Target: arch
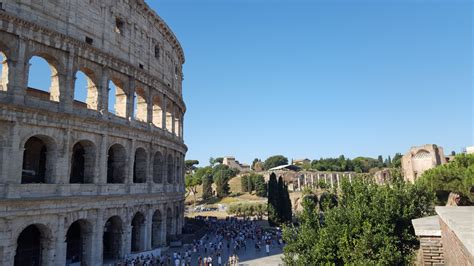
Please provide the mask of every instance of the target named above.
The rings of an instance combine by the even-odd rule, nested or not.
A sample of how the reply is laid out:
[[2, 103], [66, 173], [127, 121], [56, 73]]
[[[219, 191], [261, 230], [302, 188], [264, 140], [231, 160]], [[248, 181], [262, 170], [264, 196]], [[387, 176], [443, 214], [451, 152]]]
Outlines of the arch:
[[163, 165], [164, 163], [162, 154], [160, 152], [156, 152], [153, 159], [153, 182], [156, 183], [160, 184], [163, 183]]
[[418, 151], [417, 151], [415, 155], [414, 154], [413, 159], [418, 159], [420, 160], [427, 159], [431, 158], [431, 153], [429, 151], [422, 149]]
[[155, 95], [153, 98], [153, 106], [152, 111], [153, 109], [152, 117], [152, 121], [155, 126], [163, 129], [163, 107], [161, 98], [159, 95]]
[[145, 122], [147, 121], [148, 109], [148, 104], [146, 100], [146, 94], [145, 90], [141, 88], [137, 88], [135, 93], [134, 102], [134, 116], [137, 121]]
[[83, 184], [87, 183], [92, 184], [94, 181], [95, 159], [96, 161], [96, 150], [95, 146], [92, 142], [85, 140], [77, 142], [73, 147], [71, 159], [70, 180], [70, 184]]
[[8, 77], [9, 73], [8, 66], [8, 61], [6, 56], [4, 52], [0, 50], [0, 65], [1, 63], [0, 72], [0, 91], [7, 91], [8, 85]]
[[23, 161], [21, 184], [36, 183], [53, 183], [56, 158], [56, 145], [52, 139], [48, 137], [40, 135], [36, 135], [29, 138], [24, 144]]
[[114, 216], [109, 218], [105, 224], [104, 228], [103, 239], [103, 260], [104, 264], [107, 262], [113, 262], [118, 259], [122, 258], [122, 250], [123, 236], [122, 238], [123, 230], [123, 226], [122, 219], [118, 216]]
[[156, 248], [160, 246], [161, 242], [161, 238], [162, 234], [161, 235], [162, 229], [162, 225], [163, 227], [162, 220], [162, 215], [160, 211], [158, 210], [156, 210], [153, 215], [152, 220], [152, 248]]
[[109, 80], [109, 84], [108, 86], [109, 90], [108, 97], [108, 108], [109, 112], [114, 114], [117, 116], [122, 117], [126, 117], [127, 115], [127, 96], [126, 92], [124, 88], [124, 83], [117, 79], [112, 79], [114, 80]]
[[87, 265], [88, 262], [91, 261], [91, 250], [93, 242], [92, 224], [86, 220], [81, 219], [72, 223], [67, 232], [66, 237], [66, 264], [68, 265], [80, 263], [83, 265]]
[[173, 183], [174, 175], [173, 176], [174, 168], [174, 163], [173, 156], [170, 154], [168, 154], [167, 161], [167, 183], [171, 184]]
[[176, 109], [174, 118], [175, 130], [175, 135], [179, 137], [180, 137], [181, 133], [181, 113], [179, 109]]
[[17, 239], [17, 244], [16, 251], [14, 259], [14, 265], [17, 266], [43, 265], [47, 265], [49, 257], [48, 258], [49, 254], [48, 250], [52, 249], [51, 231], [46, 226], [38, 224], [34, 224], [26, 227], [19, 235]]
[[74, 107], [86, 107], [87, 109], [98, 110], [98, 89], [97, 85], [94, 81], [95, 75], [94, 77], [93, 71], [86, 68], [77, 71], [75, 76], [74, 95]]
[[145, 218], [143, 214], [139, 212], [137, 212], [133, 218], [131, 224], [132, 228], [131, 237], [131, 251], [133, 252], [137, 252], [144, 251], [145, 249], [145, 237], [146, 231], [145, 222]]
[[58, 64], [55, 59], [49, 56], [34, 55], [30, 58], [29, 62], [28, 73], [28, 88], [27, 93], [32, 96], [45, 100], [59, 102], [60, 92], [60, 85], [58, 69]]
[[127, 175], [126, 172], [126, 160], [127, 162], [126, 152], [125, 148], [119, 144], [115, 144], [110, 147], [108, 152], [107, 169], [107, 183], [124, 183]]
[[173, 221], [172, 212], [171, 208], [168, 207], [166, 213], [166, 234], [167, 242], [169, 242], [171, 237], [173, 234], [172, 229], [172, 225]]
[[147, 178], [147, 154], [144, 148], [138, 148], [135, 153], [134, 166], [133, 179], [133, 183], [145, 183]]
[[173, 128], [173, 108], [174, 106], [172, 102], [168, 100], [166, 107], [166, 130], [170, 132], [172, 132]]

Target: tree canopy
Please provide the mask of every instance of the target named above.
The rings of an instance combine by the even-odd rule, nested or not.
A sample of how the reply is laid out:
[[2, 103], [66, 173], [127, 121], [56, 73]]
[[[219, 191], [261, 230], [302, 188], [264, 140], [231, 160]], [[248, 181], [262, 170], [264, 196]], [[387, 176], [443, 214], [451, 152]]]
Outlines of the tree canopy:
[[454, 160], [446, 164], [435, 167], [424, 172], [416, 182], [427, 187], [432, 191], [436, 193], [439, 204], [445, 204], [450, 192], [454, 192], [460, 194], [467, 202], [463, 202], [463, 205], [470, 205], [474, 203], [474, 154], [459, 154], [455, 156]]
[[390, 185], [379, 186], [369, 181], [354, 180], [352, 184], [345, 180], [342, 184], [341, 191], [337, 194], [331, 193], [320, 200], [320, 205], [325, 206], [323, 213], [314, 200], [303, 200], [303, 212], [299, 217], [300, 227], [293, 226], [285, 227], [283, 235], [287, 245], [284, 249], [284, 262], [289, 265], [408, 265], [417, 242], [411, 220], [432, 213], [433, 194], [428, 191], [423, 186], [407, 184], [399, 180]]
[[266, 159], [264, 163], [264, 168], [267, 170], [281, 165], [285, 165], [288, 164], [288, 159], [282, 155], [274, 155], [276, 156], [272, 156]]

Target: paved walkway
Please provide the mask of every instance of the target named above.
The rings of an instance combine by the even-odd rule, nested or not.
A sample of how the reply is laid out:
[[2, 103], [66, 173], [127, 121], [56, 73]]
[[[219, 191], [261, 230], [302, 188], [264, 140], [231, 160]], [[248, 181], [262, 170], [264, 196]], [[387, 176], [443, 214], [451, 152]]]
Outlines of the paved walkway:
[[[264, 245], [258, 252], [255, 248], [255, 241], [251, 240], [246, 240], [246, 249], [242, 248], [236, 252], [239, 258], [239, 265], [245, 266], [262, 265], [269, 266], [273, 266], [284, 265], [281, 259], [282, 253], [282, 248], [277, 245], [271, 247], [269, 255], [266, 254]], [[198, 257], [201, 256], [202, 257], [211, 255], [209, 249], [207, 253], [204, 252], [204, 248], [201, 247], [197, 252], [192, 254], [191, 266], [198, 266]], [[228, 261], [229, 256], [232, 255], [232, 247], [228, 250], [225, 243], [224, 245], [222, 257], [222, 262], [224, 266]], [[163, 254], [169, 254], [171, 257], [174, 252], [180, 253], [183, 256], [189, 246], [187, 246], [180, 248], [171, 248]], [[212, 265], [218, 266], [217, 256], [213, 255], [212, 257], [213, 261]], [[209, 237], [208, 243], [215, 240], [215, 234]]]

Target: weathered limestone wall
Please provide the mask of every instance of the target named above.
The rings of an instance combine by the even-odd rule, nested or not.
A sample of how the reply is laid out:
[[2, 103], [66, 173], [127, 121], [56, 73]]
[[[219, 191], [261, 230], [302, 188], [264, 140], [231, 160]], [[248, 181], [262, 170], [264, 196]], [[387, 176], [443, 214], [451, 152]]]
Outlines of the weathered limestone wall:
[[[169, 238], [180, 234], [184, 223], [184, 158], [187, 148], [183, 139], [184, 114], [186, 110], [181, 94], [183, 52], [175, 36], [164, 22], [141, 0], [2, 0], [0, 11], [0, 52], [4, 55], [0, 91], [0, 265], [13, 265], [18, 246], [18, 238], [24, 229], [33, 225], [41, 232], [42, 265], [65, 265], [67, 245], [66, 234], [73, 223], [79, 222], [84, 225], [82, 233], [88, 248], [84, 252], [83, 262], [87, 265], [102, 265], [104, 228], [111, 217], [120, 225], [120, 249], [117, 256], [122, 257], [131, 252], [133, 233], [132, 219], [137, 215], [145, 217], [139, 235], [140, 249], [147, 250], [165, 245]], [[52, 70], [52, 83], [48, 92], [38, 91], [28, 87], [30, 60], [34, 55], [46, 59]], [[42, 155], [32, 159], [45, 160], [43, 169], [30, 170], [24, 159], [31, 149], [27, 144], [33, 139], [44, 144]], [[78, 71], [84, 72], [88, 79], [87, 104], [74, 101], [75, 81]], [[117, 86], [116, 113], [109, 113], [109, 84], [112, 80]], [[76, 158], [85, 157], [79, 183], [72, 182], [74, 165], [81, 165]], [[40, 176], [44, 170], [44, 179], [34, 182], [25, 182], [24, 175]], [[118, 169], [123, 180], [111, 182], [109, 176]], [[74, 149], [79, 143], [85, 148], [85, 154], [77, 154]], [[135, 96], [139, 102], [134, 116]]]
[[443, 150], [444, 149], [433, 144], [427, 144], [427, 145], [416, 147], [412, 147], [402, 158], [402, 168], [405, 180], [408, 181], [413, 182], [419, 177], [427, 170], [433, 168], [438, 165], [445, 164], [446, 160]]

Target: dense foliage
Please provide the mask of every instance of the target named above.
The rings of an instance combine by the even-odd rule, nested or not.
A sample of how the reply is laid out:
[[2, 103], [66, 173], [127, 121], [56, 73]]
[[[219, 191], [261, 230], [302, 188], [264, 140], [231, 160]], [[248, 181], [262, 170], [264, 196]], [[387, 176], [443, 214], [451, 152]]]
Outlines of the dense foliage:
[[190, 174], [185, 176], [185, 185], [186, 189], [189, 194], [193, 194], [194, 202], [195, 203], [196, 201], [197, 187], [202, 184], [202, 176], [199, 176], [195, 174], [192, 175]]
[[242, 176], [241, 179], [241, 184], [242, 192], [247, 192], [251, 193], [255, 190], [257, 196], [262, 197], [266, 197], [267, 187], [263, 175], [256, 174], [254, 173], [250, 173], [250, 174]]
[[454, 192], [460, 194], [462, 197], [462, 205], [470, 205], [474, 203], [474, 154], [464, 155], [466, 154], [459, 154], [450, 162], [425, 171], [422, 175], [416, 182], [429, 188], [430, 190], [436, 192], [438, 203], [444, 205], [450, 192]]
[[289, 222], [292, 220], [292, 215], [291, 200], [289, 194], [287, 185], [283, 183], [282, 177], [279, 177], [278, 181], [276, 181], [276, 174], [272, 173], [269, 180], [268, 185], [268, 220], [271, 225], [277, 225]]
[[408, 265], [417, 242], [411, 222], [412, 219], [422, 217], [432, 212], [432, 204], [434, 196], [422, 186], [409, 184], [399, 181], [389, 185], [380, 186], [373, 183], [356, 180], [351, 184], [344, 180], [339, 194], [327, 193], [319, 201], [319, 207], [316, 200], [303, 200], [304, 211], [299, 217], [300, 227], [289, 226], [284, 228], [284, 240], [288, 243], [284, 250], [284, 261], [289, 265], [322, 265], [329, 264], [344, 265]]
[[188, 172], [192, 171], [196, 169], [196, 167], [197, 166], [194, 166], [199, 164], [199, 161], [197, 160], [186, 160], [185, 163], [185, 170]]
[[264, 167], [264, 169], [268, 170], [275, 167], [282, 165], [287, 165], [288, 163], [288, 159], [285, 157], [281, 155], [274, 155], [276, 156], [272, 156], [266, 159], [263, 165]]
[[227, 212], [230, 214], [234, 214], [235, 216], [244, 217], [253, 216], [257, 216], [258, 219], [262, 219], [263, 215], [265, 215], [267, 210], [267, 208], [266, 204], [260, 203], [239, 203], [235, 204], [231, 204], [228, 208]]
[[397, 153], [392, 161], [390, 155], [385, 160], [381, 155], [377, 159], [366, 157], [357, 157], [353, 159], [346, 158], [342, 155], [337, 158], [322, 158], [318, 160], [313, 160], [310, 165], [310, 169], [321, 171], [352, 171], [360, 173], [368, 173], [371, 169], [375, 168], [392, 167], [401, 167], [401, 154]]

